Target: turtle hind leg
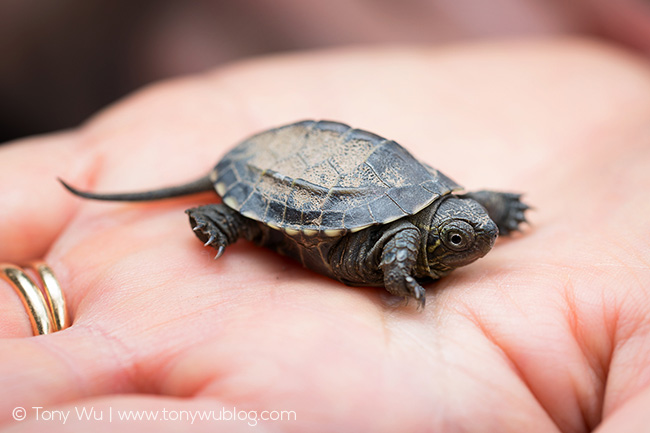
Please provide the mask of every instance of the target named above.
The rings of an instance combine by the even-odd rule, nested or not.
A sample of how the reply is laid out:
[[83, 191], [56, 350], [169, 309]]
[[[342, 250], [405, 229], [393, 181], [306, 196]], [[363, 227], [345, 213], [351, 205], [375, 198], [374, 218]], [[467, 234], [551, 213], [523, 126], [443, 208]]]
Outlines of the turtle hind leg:
[[525, 215], [525, 211], [531, 207], [521, 201], [521, 194], [482, 190], [461, 195], [462, 198], [469, 198], [473, 199], [483, 206], [487, 211], [489, 216], [497, 225], [499, 229], [499, 235], [509, 235], [511, 232], [520, 230], [520, 224], [527, 221]]
[[242, 216], [242, 215], [223, 204], [212, 204], [189, 209], [185, 211], [189, 216], [191, 226], [196, 236], [203, 242], [205, 246], [211, 246], [217, 250], [216, 260], [222, 255], [226, 247], [235, 242], [241, 237], [252, 239], [254, 230], [258, 229], [256, 224]]

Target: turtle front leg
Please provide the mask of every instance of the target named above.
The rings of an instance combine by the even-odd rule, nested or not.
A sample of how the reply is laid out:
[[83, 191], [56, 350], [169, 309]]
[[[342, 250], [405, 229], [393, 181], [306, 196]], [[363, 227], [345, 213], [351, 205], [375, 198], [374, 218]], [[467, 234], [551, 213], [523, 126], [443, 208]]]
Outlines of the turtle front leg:
[[473, 199], [483, 206], [487, 211], [489, 216], [497, 225], [499, 229], [499, 235], [508, 235], [513, 231], [518, 231], [521, 223], [526, 222], [525, 211], [530, 207], [521, 201], [521, 194], [482, 190], [461, 195], [460, 198], [469, 198]]
[[189, 209], [185, 211], [189, 215], [190, 223], [197, 237], [203, 242], [205, 246], [211, 246], [218, 250], [215, 259], [220, 257], [227, 246], [237, 241], [240, 236], [249, 239], [253, 237], [255, 229], [259, 229], [242, 215], [223, 204], [212, 204]]
[[425, 290], [418, 284], [413, 275], [413, 271], [416, 264], [420, 245], [420, 234], [418, 229], [414, 225], [410, 225], [405, 228], [395, 233], [384, 245], [379, 266], [382, 269], [384, 277], [384, 285], [387, 291], [395, 295], [404, 297], [405, 299], [414, 298], [418, 303], [419, 308], [424, 308], [425, 304]]

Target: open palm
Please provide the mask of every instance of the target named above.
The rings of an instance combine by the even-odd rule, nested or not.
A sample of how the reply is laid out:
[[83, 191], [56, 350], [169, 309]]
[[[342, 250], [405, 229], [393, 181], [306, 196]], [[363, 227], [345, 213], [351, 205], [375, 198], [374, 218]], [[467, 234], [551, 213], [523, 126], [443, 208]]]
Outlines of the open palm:
[[[630, 431], [649, 422], [650, 330], [650, 238], [648, 197], [650, 152], [650, 76], [647, 65], [610, 48], [575, 40], [544, 43], [494, 44], [432, 50], [418, 49], [353, 50], [268, 58], [148, 88], [103, 113], [79, 130], [25, 140], [0, 149], [0, 260], [18, 263], [44, 256], [62, 283], [74, 321], [69, 330], [30, 339], [29, 329], [24, 311], [8, 286], [0, 291], [3, 332], [0, 348], [0, 421], [17, 430], [42, 427], [33, 407], [73, 411], [66, 425], [51, 420], [49, 430], [100, 425], [110, 428], [108, 410], [209, 411], [294, 411], [295, 419], [259, 422], [257, 428], [275, 431], [567, 431]], [[99, 191], [140, 190], [184, 182], [208, 171], [231, 146], [255, 131], [307, 118], [339, 120], [396, 140], [419, 158], [471, 189], [486, 188], [523, 192], [534, 209], [524, 233], [499, 241], [489, 256], [427, 287], [428, 307], [422, 312], [399, 305], [377, 288], [351, 288], [316, 274], [275, 253], [243, 242], [232, 245], [218, 261], [194, 238], [183, 210], [216, 200], [211, 194], [147, 204], [86, 202], [69, 195], [54, 179], [59, 176], [82, 188]], [[252, 421], [195, 421], [193, 428], [247, 430]], [[104, 421], [79, 421], [73, 409], [85, 407], [104, 412]], [[179, 429], [189, 422], [158, 420], [156, 429]], [[10, 415], [15, 406], [27, 408], [27, 421], [15, 422]], [[129, 421], [118, 428], [137, 431], [155, 421]]]

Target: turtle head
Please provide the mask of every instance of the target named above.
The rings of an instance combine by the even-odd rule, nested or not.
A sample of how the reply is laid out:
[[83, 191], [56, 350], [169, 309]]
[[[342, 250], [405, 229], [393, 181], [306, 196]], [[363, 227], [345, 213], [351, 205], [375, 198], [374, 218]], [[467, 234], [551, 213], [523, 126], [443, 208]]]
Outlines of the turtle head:
[[429, 217], [429, 226], [426, 250], [427, 266], [431, 274], [442, 276], [454, 269], [471, 263], [487, 254], [491, 250], [498, 234], [498, 229], [496, 225], [489, 217], [486, 211], [479, 203], [472, 199], [450, 195], [443, 198]]

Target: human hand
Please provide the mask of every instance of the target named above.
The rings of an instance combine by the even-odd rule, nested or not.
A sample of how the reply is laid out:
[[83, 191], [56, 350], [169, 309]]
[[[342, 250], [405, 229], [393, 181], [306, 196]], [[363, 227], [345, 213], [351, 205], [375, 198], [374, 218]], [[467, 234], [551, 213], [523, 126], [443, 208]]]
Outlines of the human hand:
[[[648, 423], [649, 388], [648, 289], [650, 285], [648, 216], [650, 83], [647, 64], [607, 47], [567, 40], [543, 43], [490, 44], [440, 49], [347, 50], [269, 58], [240, 64], [209, 74], [155, 85], [114, 106], [78, 130], [25, 140], [0, 149], [0, 184], [4, 201], [0, 215], [0, 260], [16, 263], [43, 256], [57, 273], [74, 320], [70, 328], [51, 335], [24, 339], [31, 333], [22, 307], [9, 287], [0, 290], [4, 339], [0, 341], [0, 420], [17, 430], [41, 427], [32, 407], [73, 411], [68, 424], [49, 422], [51, 432], [77, 422], [80, 428], [106, 426], [109, 408], [116, 410], [264, 410], [295, 411], [297, 420], [259, 423], [259, 428], [293, 431], [589, 431], [602, 421], [601, 431], [637, 431]], [[470, 189], [486, 188], [526, 192], [532, 224], [522, 235], [500, 241], [485, 258], [427, 287], [427, 309], [395, 307], [379, 288], [350, 288], [304, 269], [286, 258], [243, 242], [232, 245], [218, 261], [193, 237], [183, 210], [215, 199], [212, 194], [147, 204], [85, 202], [66, 193], [54, 179], [59, 175], [79, 187], [99, 191], [140, 190], [183, 182], [208, 171], [227, 149], [253, 132], [304, 118], [339, 120], [390, 138]], [[104, 421], [78, 421], [74, 407], [104, 411]], [[28, 409], [28, 422], [13, 422], [10, 413], [17, 405]], [[156, 430], [176, 429], [180, 421], [158, 421]], [[121, 423], [120, 429], [142, 430], [143, 423]], [[193, 426], [213, 430], [216, 422], [198, 422]], [[246, 420], [228, 427], [249, 429]]]

